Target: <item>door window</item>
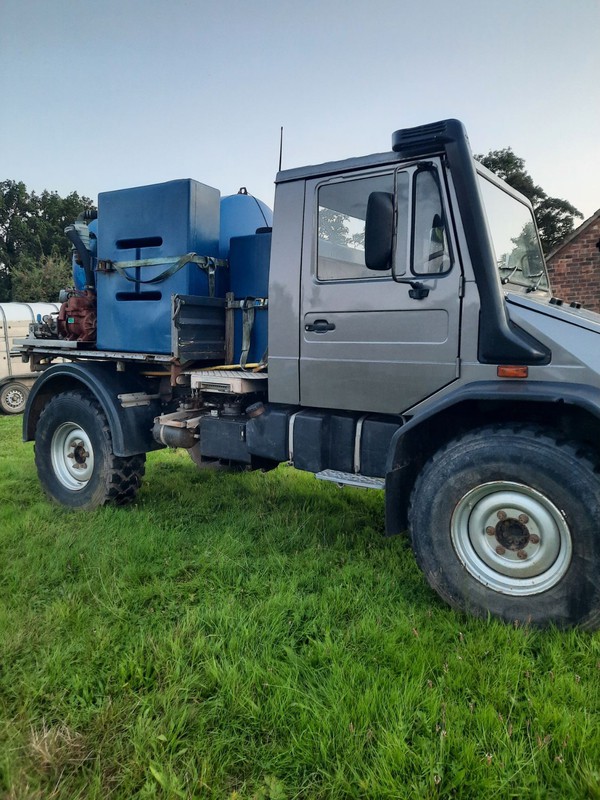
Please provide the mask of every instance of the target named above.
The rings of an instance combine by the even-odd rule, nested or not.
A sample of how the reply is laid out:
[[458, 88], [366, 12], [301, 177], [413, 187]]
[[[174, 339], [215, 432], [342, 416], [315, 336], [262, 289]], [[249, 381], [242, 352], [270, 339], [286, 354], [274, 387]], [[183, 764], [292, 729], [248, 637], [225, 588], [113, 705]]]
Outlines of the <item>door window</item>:
[[365, 262], [365, 221], [369, 195], [373, 192], [385, 192], [394, 195], [395, 223], [395, 275], [406, 275], [409, 264], [411, 273], [417, 275], [447, 274], [452, 265], [445, 211], [443, 205], [439, 174], [433, 165], [414, 167], [388, 174], [324, 184], [318, 190], [317, 278], [322, 281], [341, 280], [377, 279], [391, 276], [391, 270], [375, 271], [367, 268]]
[[391, 270], [376, 273], [366, 268], [364, 244], [366, 211], [368, 199], [371, 192], [394, 192], [394, 174], [389, 174], [323, 185], [318, 192], [317, 277], [321, 280], [354, 280], [364, 278], [372, 279], [391, 275]]

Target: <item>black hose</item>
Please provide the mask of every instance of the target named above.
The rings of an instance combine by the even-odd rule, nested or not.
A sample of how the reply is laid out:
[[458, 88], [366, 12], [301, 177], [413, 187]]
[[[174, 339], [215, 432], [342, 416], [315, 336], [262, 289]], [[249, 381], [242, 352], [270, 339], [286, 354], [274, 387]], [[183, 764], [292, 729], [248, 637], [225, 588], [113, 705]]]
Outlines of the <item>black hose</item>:
[[87, 221], [85, 222], [91, 221], [97, 219], [98, 213], [96, 209], [86, 209], [79, 214], [77, 221]]

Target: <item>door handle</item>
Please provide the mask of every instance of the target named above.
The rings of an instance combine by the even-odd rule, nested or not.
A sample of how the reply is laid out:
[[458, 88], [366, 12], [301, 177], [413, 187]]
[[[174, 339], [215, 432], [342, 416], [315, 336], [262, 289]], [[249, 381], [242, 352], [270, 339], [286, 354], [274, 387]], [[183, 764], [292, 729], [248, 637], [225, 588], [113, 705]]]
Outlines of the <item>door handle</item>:
[[310, 332], [321, 333], [325, 333], [331, 331], [335, 329], [335, 324], [331, 323], [324, 319], [318, 319], [313, 323], [305, 325], [305, 331]]

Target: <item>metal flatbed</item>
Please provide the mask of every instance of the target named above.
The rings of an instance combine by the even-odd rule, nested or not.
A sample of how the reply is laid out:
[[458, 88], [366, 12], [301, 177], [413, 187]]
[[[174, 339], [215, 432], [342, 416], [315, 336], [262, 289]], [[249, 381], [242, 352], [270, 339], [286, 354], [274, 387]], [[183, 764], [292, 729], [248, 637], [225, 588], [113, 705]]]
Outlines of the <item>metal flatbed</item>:
[[141, 353], [89, 349], [88, 344], [74, 341], [55, 339], [42, 339], [31, 337], [27, 337], [22, 339], [18, 339], [13, 342], [18, 348], [15, 353], [24, 356], [39, 355], [43, 357], [56, 357], [74, 359], [107, 360], [127, 361], [147, 363], [158, 363], [169, 365], [176, 362], [175, 357], [167, 354]]

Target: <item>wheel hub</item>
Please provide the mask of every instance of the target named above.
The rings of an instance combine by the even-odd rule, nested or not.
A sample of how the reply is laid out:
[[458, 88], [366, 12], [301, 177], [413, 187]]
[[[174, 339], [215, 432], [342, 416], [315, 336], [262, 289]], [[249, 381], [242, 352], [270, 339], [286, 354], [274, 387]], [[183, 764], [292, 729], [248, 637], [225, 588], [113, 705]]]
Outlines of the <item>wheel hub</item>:
[[19, 410], [25, 405], [25, 398], [23, 393], [20, 389], [15, 387], [16, 388], [9, 388], [4, 395], [4, 402], [7, 408], [13, 411]]
[[57, 477], [64, 486], [73, 491], [79, 491], [85, 487], [93, 474], [94, 464], [93, 449], [87, 433], [75, 423], [65, 422], [57, 428], [52, 439], [51, 450], [52, 466]]
[[514, 518], [507, 518], [498, 522], [495, 528], [495, 537], [499, 544], [506, 549], [517, 552], [527, 546], [530, 540], [530, 533], [526, 525]]
[[503, 594], [516, 595], [529, 595], [546, 591], [559, 581], [569, 566], [573, 554], [570, 532], [563, 514], [546, 496], [526, 485], [510, 482], [498, 481], [481, 485], [467, 492], [458, 503], [452, 516], [451, 527], [452, 544], [466, 570], [481, 583]]

